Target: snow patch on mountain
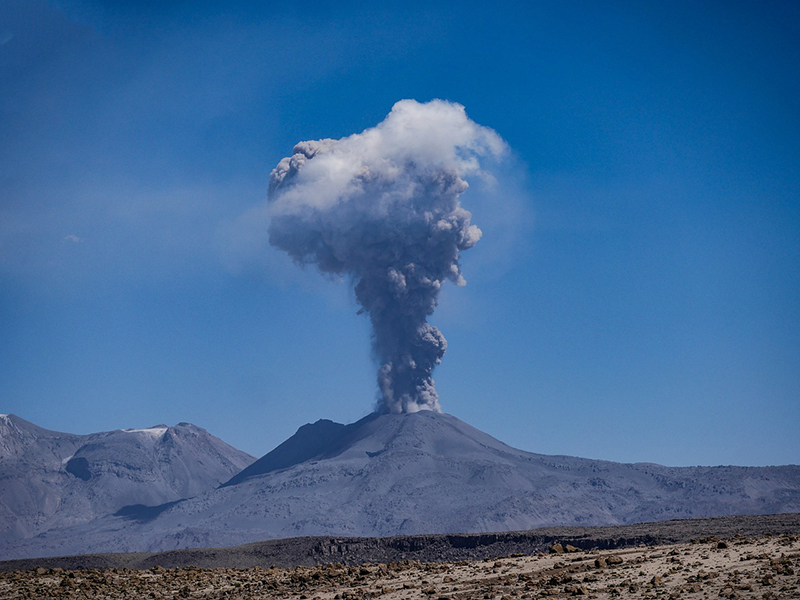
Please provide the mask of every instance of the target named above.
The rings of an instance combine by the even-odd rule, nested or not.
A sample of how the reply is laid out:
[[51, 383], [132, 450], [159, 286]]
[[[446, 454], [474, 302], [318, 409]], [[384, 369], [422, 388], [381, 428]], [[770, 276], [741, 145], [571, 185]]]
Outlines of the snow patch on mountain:
[[168, 427], [165, 425], [160, 425], [149, 428], [139, 429], [124, 429], [120, 431], [127, 433], [138, 433], [148, 435], [155, 438], [160, 438], [168, 431]]

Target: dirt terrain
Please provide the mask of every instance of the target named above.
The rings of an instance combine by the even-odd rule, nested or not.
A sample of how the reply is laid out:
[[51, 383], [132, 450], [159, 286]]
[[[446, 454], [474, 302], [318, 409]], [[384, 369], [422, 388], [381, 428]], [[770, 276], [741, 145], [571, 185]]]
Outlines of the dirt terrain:
[[[708, 535], [685, 541], [603, 549], [589, 546], [591, 536], [565, 536], [539, 551], [469, 560], [435, 560], [428, 562], [408, 558], [379, 563], [373, 562], [346, 565], [340, 562], [289, 568], [262, 566], [201, 568], [197, 565], [168, 568], [157, 564], [145, 570], [115, 567], [74, 570], [44, 565], [56, 559], [40, 559], [41, 566], [0, 573], [0, 598], [178, 599], [182, 598], [233, 599], [352, 600], [372, 598], [399, 600], [422, 598], [436, 599], [599, 598], [764, 598], [800, 598], [800, 515], [778, 515], [765, 517], [729, 518], [631, 526], [652, 529], [652, 540], [671, 528], [673, 534], [703, 533], [701, 526], [730, 535]], [[629, 534], [624, 528], [590, 528], [592, 533], [623, 530], [623, 536], [595, 538], [595, 542], [619, 541]], [[178, 553], [161, 555], [117, 555], [132, 564]], [[421, 541], [448, 536], [414, 536]], [[585, 542], [583, 550], [566, 540]], [[760, 520], [762, 532], [754, 534]], [[240, 549], [199, 552], [232, 552]], [[502, 546], [487, 544], [487, 549]]]
[[206, 568], [243, 568], [259, 566], [295, 567], [334, 563], [353, 565], [365, 563], [387, 563], [408, 560], [431, 562], [478, 560], [518, 554], [530, 555], [547, 550], [555, 541], [583, 549], [616, 549], [644, 545], [674, 544], [711, 536], [725, 539], [738, 535], [752, 537], [768, 534], [800, 534], [800, 512], [775, 515], [740, 516], [668, 521], [619, 526], [593, 527], [553, 527], [526, 531], [483, 534], [447, 534], [400, 536], [372, 538], [312, 537], [280, 539], [224, 548], [202, 548], [150, 553], [93, 554], [72, 556], [22, 559], [0, 562], [0, 571], [29, 570], [37, 567], [71, 569], [146, 569], [156, 566], [171, 568], [190, 566]]

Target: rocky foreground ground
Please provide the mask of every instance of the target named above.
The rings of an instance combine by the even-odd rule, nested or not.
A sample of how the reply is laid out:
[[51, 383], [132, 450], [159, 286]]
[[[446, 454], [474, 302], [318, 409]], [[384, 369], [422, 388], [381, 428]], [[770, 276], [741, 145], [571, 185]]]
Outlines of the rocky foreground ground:
[[473, 561], [423, 563], [412, 559], [380, 564], [345, 565], [337, 563], [308, 567], [199, 568], [190, 566], [167, 569], [158, 565], [146, 570], [119, 568], [75, 570], [39, 567], [29, 570], [0, 573], [0, 599], [83, 599], [230, 599], [355, 600], [377, 598], [388, 600], [427, 599], [436, 600], [455, 599], [614, 598], [670, 599], [675, 598], [760, 598], [765, 599], [800, 598], [800, 535], [788, 534], [748, 537], [738, 534], [727, 539], [708, 537], [684, 543], [611, 550], [586, 550], [556, 542], [545, 552]]

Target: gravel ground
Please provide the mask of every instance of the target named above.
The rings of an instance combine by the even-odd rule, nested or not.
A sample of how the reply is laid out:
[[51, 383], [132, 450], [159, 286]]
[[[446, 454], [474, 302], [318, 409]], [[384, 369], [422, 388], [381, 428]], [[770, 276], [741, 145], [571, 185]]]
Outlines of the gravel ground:
[[690, 543], [650, 546], [614, 551], [583, 551], [569, 545], [553, 545], [549, 552], [484, 560], [432, 563], [405, 560], [400, 562], [347, 566], [337, 563], [312, 567], [278, 568], [251, 567], [246, 569], [185, 567], [169, 569], [157, 566], [147, 570], [118, 569], [67, 571], [57, 568], [7, 572], [0, 575], [0, 598], [180, 599], [184, 598], [227, 599], [358, 600], [378, 597], [386, 600], [449, 599], [620, 598], [664, 599], [681, 598], [763, 598], [800, 598], [800, 536], [787, 534], [778, 536], [706, 538]]
[[[630, 539], [629, 528], [589, 528], [583, 534], [555, 538], [545, 550], [472, 560], [434, 560], [427, 562], [407, 558], [380, 563], [344, 564], [340, 562], [289, 568], [266, 566], [200, 568], [196, 566], [135, 568], [85, 568], [78, 570], [43, 565], [45, 561], [66, 559], [39, 559], [40, 566], [0, 572], [0, 599], [177, 599], [186, 598], [225, 599], [358, 600], [372, 598], [391, 600], [434, 599], [463, 599], [614, 598], [671, 599], [800, 598], [800, 515], [775, 516], [710, 519], [630, 526], [648, 529], [653, 539], [670, 531], [673, 536], [696, 535], [689, 541], [645, 544], [627, 548], [601, 549], [602, 543]], [[166, 555], [108, 555], [135, 563]], [[195, 558], [203, 558], [203, 553], [227, 553], [228, 559], [241, 549], [193, 551]], [[445, 536], [413, 536], [417, 543], [439, 541]], [[591, 534], [608, 534], [610, 530], [622, 535], [592, 538]], [[461, 536], [458, 540], [488, 538], [492, 536]], [[584, 542], [586, 550], [573, 545], [570, 541]], [[588, 550], [590, 538], [599, 543]], [[541, 531], [526, 533], [543, 537]], [[760, 522], [762, 531], [754, 534]], [[488, 544], [496, 550], [503, 546]]]
[[328, 563], [340, 563], [354, 565], [365, 563], [387, 563], [408, 560], [428, 562], [475, 560], [505, 556], [516, 553], [529, 555], [546, 550], [555, 540], [583, 549], [617, 549], [637, 546], [680, 543], [703, 537], [729, 538], [737, 534], [749, 537], [766, 534], [800, 534], [800, 513], [773, 515], [725, 517], [660, 522], [608, 527], [556, 527], [517, 532], [475, 534], [424, 535], [365, 538], [310, 537], [273, 540], [226, 548], [204, 548], [151, 553], [103, 554], [27, 559], [0, 562], [0, 571], [29, 570], [37, 567], [71, 569], [148, 569], [154, 566], [169, 568], [189, 566], [208, 568], [238, 568], [276, 566], [282, 567], [311, 566]]

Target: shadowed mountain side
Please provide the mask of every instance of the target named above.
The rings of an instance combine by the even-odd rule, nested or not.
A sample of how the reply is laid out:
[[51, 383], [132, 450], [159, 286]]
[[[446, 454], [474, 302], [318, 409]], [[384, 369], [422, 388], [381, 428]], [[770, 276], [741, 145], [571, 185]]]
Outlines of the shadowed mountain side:
[[287, 468], [315, 458], [329, 457], [362, 425], [378, 415], [372, 414], [355, 423], [347, 425], [340, 424], [326, 419], [321, 419], [314, 423], [301, 426], [295, 434], [270, 452], [246, 468], [222, 485], [222, 487], [238, 484], [248, 478]]
[[[516, 450], [449, 415], [424, 411], [415, 414], [379, 415], [352, 425], [345, 436], [333, 435], [329, 448], [314, 447], [316, 457], [279, 470], [250, 476], [239, 483], [215, 489], [157, 511], [155, 518], [138, 518], [134, 515], [101, 518], [89, 523], [46, 532], [35, 539], [0, 544], [0, 556], [7, 558], [103, 552], [156, 551], [184, 548], [229, 546], [268, 539], [304, 536], [380, 536], [443, 533], [515, 531], [555, 525], [610, 525], [725, 515], [800, 512], [800, 466], [765, 467], [695, 467], [675, 468], [649, 464], [626, 464], [561, 456], [545, 456]], [[302, 438], [313, 438], [317, 427], [336, 432], [330, 425], [317, 423], [302, 430]]]

